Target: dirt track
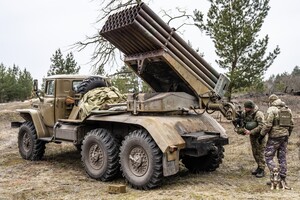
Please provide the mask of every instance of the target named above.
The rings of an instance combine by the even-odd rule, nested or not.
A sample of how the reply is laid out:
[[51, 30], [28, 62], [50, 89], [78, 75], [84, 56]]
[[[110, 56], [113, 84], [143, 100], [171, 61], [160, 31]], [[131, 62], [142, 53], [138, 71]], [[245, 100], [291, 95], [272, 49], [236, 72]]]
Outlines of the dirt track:
[[107, 189], [109, 184], [125, 184], [124, 180], [121, 178], [112, 182], [105, 183], [91, 179], [85, 173], [80, 161], [80, 156], [73, 145], [67, 144], [47, 144], [45, 156], [42, 161], [32, 162], [24, 160], [19, 156], [17, 144], [17, 129], [10, 129], [10, 120], [16, 120], [16, 116], [12, 111], [18, 107], [24, 107], [24, 103], [15, 103], [13, 104], [0, 104], [0, 200], [7, 199], [116, 199], [228, 199], [283, 199], [298, 199], [300, 195], [300, 150], [297, 144], [299, 140], [300, 126], [300, 118], [295, 118], [296, 127], [294, 132], [289, 141], [288, 166], [288, 183], [295, 189], [282, 191], [271, 191], [266, 183], [269, 178], [269, 174], [267, 169], [267, 176], [261, 179], [253, 177], [250, 172], [255, 166], [251, 151], [249, 140], [246, 136], [239, 136], [234, 133], [232, 125], [227, 122], [220, 122], [228, 133], [230, 141], [229, 145], [225, 146], [225, 156], [223, 163], [217, 171], [210, 173], [206, 173], [194, 175], [184, 170], [175, 176], [171, 177], [165, 178], [162, 187], [154, 190], [146, 191], [140, 191], [127, 187], [127, 192], [124, 194], [108, 194]]

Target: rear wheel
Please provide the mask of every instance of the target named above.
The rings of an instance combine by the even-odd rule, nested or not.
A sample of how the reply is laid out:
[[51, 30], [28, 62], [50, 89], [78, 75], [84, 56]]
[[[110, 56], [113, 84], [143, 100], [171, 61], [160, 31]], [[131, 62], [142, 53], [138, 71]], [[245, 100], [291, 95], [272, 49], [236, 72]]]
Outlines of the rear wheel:
[[85, 170], [89, 176], [95, 179], [98, 179], [102, 181], [107, 181], [111, 180], [116, 177], [119, 171], [119, 150], [118, 145], [116, 141], [112, 136], [109, 131], [105, 129], [100, 128], [91, 131], [86, 135], [83, 142], [81, 154], [82, 158], [82, 162], [84, 166]]
[[163, 177], [162, 160], [162, 153], [159, 148], [151, 137], [146, 130], [136, 130], [126, 136], [122, 144], [120, 152], [120, 158], [121, 168], [123, 175], [126, 179], [131, 185], [133, 187], [137, 189], [150, 189], [156, 187], [160, 185]]
[[41, 160], [44, 154], [45, 150], [45, 142], [37, 139], [36, 129], [35, 128], [33, 123], [28, 121], [22, 124], [19, 130], [18, 137], [18, 146], [20, 155], [25, 159], [34, 161]]
[[219, 166], [222, 162], [222, 160], [224, 157], [224, 150], [223, 146], [213, 146], [213, 148], [209, 151], [207, 155], [199, 157], [185, 156], [182, 159], [182, 161], [186, 168], [193, 173], [198, 173], [202, 171], [215, 171]]

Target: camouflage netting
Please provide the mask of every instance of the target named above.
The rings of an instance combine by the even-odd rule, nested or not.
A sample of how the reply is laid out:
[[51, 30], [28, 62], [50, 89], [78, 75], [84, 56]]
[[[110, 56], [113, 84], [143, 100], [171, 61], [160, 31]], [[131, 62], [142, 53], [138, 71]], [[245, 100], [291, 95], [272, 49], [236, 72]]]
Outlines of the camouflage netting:
[[107, 104], [113, 104], [126, 102], [127, 98], [126, 95], [120, 93], [118, 89], [117, 88], [112, 86], [113, 87], [106, 87], [96, 88], [87, 92], [80, 101], [79, 104], [80, 111], [79, 112], [79, 119], [83, 119], [91, 113], [91, 111], [96, 110], [100, 110], [107, 109]]

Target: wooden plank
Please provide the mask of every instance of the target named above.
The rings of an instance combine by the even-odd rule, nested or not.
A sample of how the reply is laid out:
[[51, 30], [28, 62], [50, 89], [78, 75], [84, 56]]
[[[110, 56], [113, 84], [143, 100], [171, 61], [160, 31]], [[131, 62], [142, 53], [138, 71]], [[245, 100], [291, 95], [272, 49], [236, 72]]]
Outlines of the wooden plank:
[[74, 106], [70, 114], [68, 119], [76, 120], [79, 112], [79, 107], [78, 106]]
[[126, 193], [126, 186], [124, 185], [109, 185], [108, 188], [108, 192], [114, 194], [122, 193]]

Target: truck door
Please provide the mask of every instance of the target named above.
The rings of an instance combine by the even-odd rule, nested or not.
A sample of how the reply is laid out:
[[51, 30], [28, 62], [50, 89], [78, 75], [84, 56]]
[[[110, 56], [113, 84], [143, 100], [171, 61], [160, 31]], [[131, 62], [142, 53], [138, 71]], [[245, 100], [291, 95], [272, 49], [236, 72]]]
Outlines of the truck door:
[[73, 97], [75, 92], [73, 91], [72, 86], [72, 79], [58, 79], [57, 78], [56, 83], [55, 108], [55, 121], [57, 121], [59, 119], [64, 119], [68, 118], [73, 106], [72, 105], [68, 105], [66, 104], [66, 100], [67, 96]]
[[45, 83], [45, 89], [44, 98], [43, 102], [41, 106], [41, 114], [43, 118], [45, 126], [53, 127], [55, 122], [55, 90], [55, 80], [47, 80]]

